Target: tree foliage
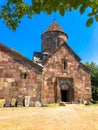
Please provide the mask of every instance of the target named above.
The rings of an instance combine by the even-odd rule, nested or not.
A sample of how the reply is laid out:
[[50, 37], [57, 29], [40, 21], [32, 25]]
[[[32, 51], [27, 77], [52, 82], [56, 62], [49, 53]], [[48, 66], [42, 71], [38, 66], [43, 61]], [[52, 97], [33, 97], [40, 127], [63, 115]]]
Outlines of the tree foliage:
[[44, 13], [50, 14], [57, 11], [63, 16], [65, 13], [66, 12], [74, 10], [79, 10], [79, 11], [82, 15], [88, 7], [89, 9], [90, 7], [91, 11], [88, 15], [89, 18], [88, 19], [86, 25], [88, 27], [93, 23], [94, 19], [98, 22], [98, 0], [30, 0], [29, 4], [26, 3], [25, 0], [6, 0], [6, 1], [5, 5], [2, 6], [0, 12], [0, 18], [2, 18], [7, 26], [11, 29], [15, 30], [20, 22], [22, 17], [26, 15], [30, 18], [32, 18], [33, 14], [40, 14], [42, 12], [46, 12]]
[[91, 77], [92, 93], [92, 95], [94, 100], [98, 100], [98, 65], [97, 65], [93, 62], [89, 63], [84, 64], [90, 69]]

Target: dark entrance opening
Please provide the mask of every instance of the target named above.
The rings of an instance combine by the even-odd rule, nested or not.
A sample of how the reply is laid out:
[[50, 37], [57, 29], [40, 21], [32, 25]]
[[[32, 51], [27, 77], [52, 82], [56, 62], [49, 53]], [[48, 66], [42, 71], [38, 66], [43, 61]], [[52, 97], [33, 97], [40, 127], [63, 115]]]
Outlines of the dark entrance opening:
[[68, 90], [61, 90], [61, 101], [64, 102], [68, 102], [68, 98], [67, 93], [68, 95]]

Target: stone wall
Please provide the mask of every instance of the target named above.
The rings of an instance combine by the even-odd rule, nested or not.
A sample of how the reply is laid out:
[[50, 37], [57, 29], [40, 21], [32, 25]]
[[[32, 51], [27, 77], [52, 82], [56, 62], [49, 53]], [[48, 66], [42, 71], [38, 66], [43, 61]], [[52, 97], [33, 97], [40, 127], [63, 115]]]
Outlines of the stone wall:
[[42, 54], [44, 52], [51, 53], [62, 44], [65, 42], [67, 42], [67, 35], [66, 37], [65, 33], [57, 31], [53, 31], [49, 32], [46, 32], [46, 33], [42, 35]]
[[22, 107], [25, 96], [30, 96], [30, 105], [32, 105], [37, 101], [41, 101], [41, 93], [40, 95], [41, 87], [41, 73], [39, 69], [32, 65], [31, 65], [22, 59], [18, 56], [13, 54], [13, 55], [8, 52], [3, 50], [4, 51], [0, 51], [0, 99], [5, 99], [6, 103], [5, 104], [6, 106], [10, 106], [12, 98], [15, 98], [17, 101], [17, 105]]
[[[51, 103], [55, 102], [55, 91], [57, 91], [57, 102], [60, 102], [61, 98], [60, 90], [60, 86], [58, 84], [57, 77], [62, 78], [71, 79], [72, 81], [72, 87], [71, 85], [72, 93], [70, 94], [74, 95], [72, 97], [72, 102], [77, 102], [79, 100], [90, 100], [91, 98], [91, 88], [90, 75], [88, 69], [85, 68], [83, 64], [81, 64], [79, 60], [75, 58], [75, 55], [65, 46], [63, 46], [51, 56], [44, 62], [43, 75], [42, 94], [41, 92], [42, 97], [42, 101], [46, 103]], [[63, 69], [64, 67], [62, 61], [65, 60], [67, 64], [65, 70]]]

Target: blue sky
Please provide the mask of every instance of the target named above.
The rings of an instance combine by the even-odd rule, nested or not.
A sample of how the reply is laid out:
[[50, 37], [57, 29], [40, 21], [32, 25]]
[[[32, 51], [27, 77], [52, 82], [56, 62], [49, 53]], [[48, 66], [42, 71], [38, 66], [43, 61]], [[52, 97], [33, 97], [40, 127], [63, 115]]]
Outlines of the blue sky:
[[[82, 60], [83, 63], [93, 61], [98, 64], [98, 23], [96, 22], [94, 22], [92, 26], [88, 28], [85, 25], [87, 18], [87, 10], [85, 14], [81, 15], [80, 14], [78, 11], [74, 11], [70, 13], [70, 12], [64, 14], [66, 15], [62, 16], [58, 13], [56, 13], [56, 20], [57, 22], [61, 27], [68, 35], [69, 36], [68, 41], [69, 46], [79, 55]], [[41, 15], [34, 15], [32, 20], [30, 20], [26, 17], [23, 18], [16, 31], [14, 32], [8, 29], [5, 24], [4, 25], [1, 19], [0, 22], [0, 43], [2, 43], [7, 46], [21, 53], [26, 57], [30, 59], [32, 59], [33, 52], [36, 51], [40, 51], [41, 49], [41, 42], [42, 44], [41, 37], [42, 33], [48, 28], [53, 21], [54, 19], [54, 13], [50, 15], [47, 15], [43, 13], [39, 14]]]

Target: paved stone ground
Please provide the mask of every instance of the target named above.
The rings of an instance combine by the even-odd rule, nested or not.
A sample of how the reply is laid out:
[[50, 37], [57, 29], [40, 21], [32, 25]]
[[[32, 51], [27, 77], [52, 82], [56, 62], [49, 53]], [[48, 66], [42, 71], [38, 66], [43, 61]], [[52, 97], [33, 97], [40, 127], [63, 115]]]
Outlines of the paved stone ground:
[[0, 109], [0, 130], [98, 130], [98, 106], [90, 106], [78, 105], [70, 104], [63, 107], [51, 108], [14, 108], [6, 108]]

